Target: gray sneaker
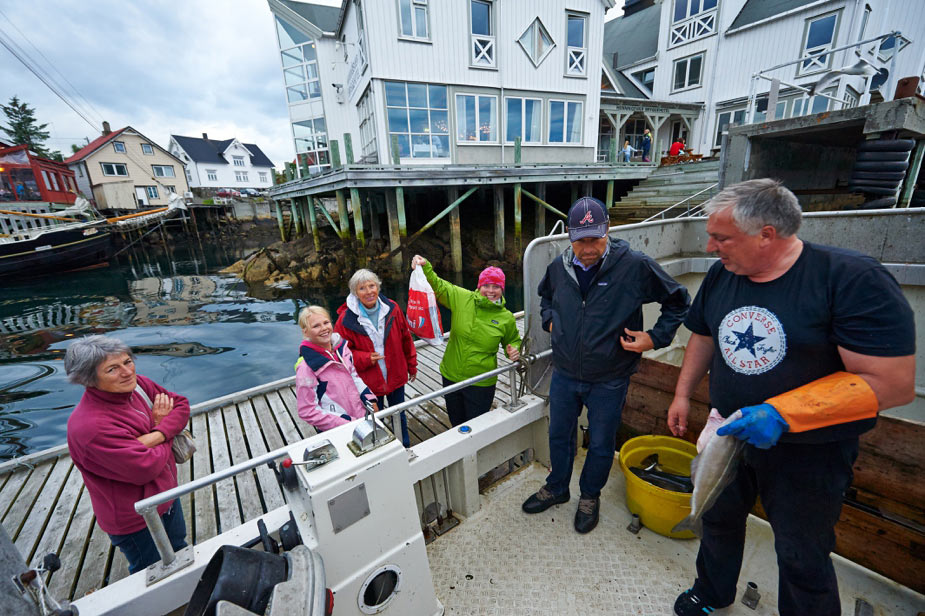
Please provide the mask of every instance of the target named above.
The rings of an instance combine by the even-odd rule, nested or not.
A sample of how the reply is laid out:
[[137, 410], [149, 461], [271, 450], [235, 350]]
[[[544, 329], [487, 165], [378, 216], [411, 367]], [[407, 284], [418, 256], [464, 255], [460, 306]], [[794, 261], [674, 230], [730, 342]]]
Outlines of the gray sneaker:
[[557, 496], [549, 491], [545, 484], [538, 492], [530, 496], [522, 505], [523, 511], [531, 514], [543, 512], [555, 504], [561, 504], [570, 501], [570, 495], [567, 489], [563, 494]]

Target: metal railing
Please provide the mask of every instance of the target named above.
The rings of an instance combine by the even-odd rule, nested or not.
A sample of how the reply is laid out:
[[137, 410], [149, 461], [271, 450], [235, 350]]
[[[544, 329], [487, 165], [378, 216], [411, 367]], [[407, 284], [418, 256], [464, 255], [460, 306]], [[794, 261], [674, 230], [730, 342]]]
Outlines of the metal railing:
[[648, 222], [656, 219], [660, 219], [664, 220], [666, 218], [665, 214], [671, 210], [687, 202], [687, 210], [674, 218], [690, 217], [699, 214], [703, 209], [703, 202], [691, 209], [690, 205], [690, 201], [694, 198], [706, 192], [711, 192], [710, 196], [713, 196], [712, 192], [717, 188], [718, 182], [693, 194], [646, 219], [641, 222]]
[[[160, 516], [157, 511], [158, 506], [226, 479], [289, 455], [290, 444], [241, 463], [234, 465], [139, 501], [135, 503], [135, 509], [145, 520], [164, 566], [170, 565], [176, 558], [176, 554], [172, 547]], [[443, 388], [425, 394], [375, 413], [377, 419], [382, 420], [421, 403], [429, 401], [469, 386], [488, 378], [500, 375], [509, 371], [515, 371], [510, 378], [512, 405], [520, 398], [515, 382], [515, 374], [518, 369], [552, 354], [550, 349], [537, 354], [524, 356], [517, 361]]]

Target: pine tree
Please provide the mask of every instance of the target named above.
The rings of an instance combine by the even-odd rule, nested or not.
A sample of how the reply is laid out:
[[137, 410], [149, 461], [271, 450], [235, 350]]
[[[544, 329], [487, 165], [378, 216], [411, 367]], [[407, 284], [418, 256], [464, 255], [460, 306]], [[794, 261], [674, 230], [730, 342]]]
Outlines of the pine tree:
[[0, 125], [0, 129], [10, 137], [15, 145], [25, 145], [42, 157], [50, 157], [50, 152], [44, 148], [44, 142], [49, 136], [49, 132], [45, 131], [47, 124], [36, 125], [35, 110], [25, 103], [21, 103], [16, 95], [10, 99], [9, 105], [0, 105], [7, 118], [8, 126]]

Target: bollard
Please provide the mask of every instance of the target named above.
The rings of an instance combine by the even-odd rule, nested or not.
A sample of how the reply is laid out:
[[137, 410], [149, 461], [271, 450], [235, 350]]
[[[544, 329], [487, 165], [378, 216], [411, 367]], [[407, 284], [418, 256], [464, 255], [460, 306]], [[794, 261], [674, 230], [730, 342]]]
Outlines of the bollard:
[[756, 609], [760, 599], [760, 595], [757, 590], [757, 585], [753, 582], [749, 581], [747, 585], [741, 601], [741, 603], [752, 610]]

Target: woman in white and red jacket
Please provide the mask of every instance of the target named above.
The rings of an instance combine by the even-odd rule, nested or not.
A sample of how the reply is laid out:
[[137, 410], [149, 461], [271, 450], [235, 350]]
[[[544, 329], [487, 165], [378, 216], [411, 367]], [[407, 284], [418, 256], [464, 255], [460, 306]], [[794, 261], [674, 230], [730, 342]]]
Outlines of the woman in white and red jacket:
[[319, 306], [309, 306], [300, 310], [299, 323], [305, 337], [299, 348], [300, 356], [295, 366], [296, 374], [297, 407], [299, 416], [321, 432], [365, 416], [364, 399], [376, 408], [375, 397], [359, 376], [354, 366], [353, 357], [345, 341], [334, 332], [328, 311]]
[[[405, 401], [404, 386], [415, 378], [417, 369], [416, 349], [407, 320], [396, 302], [380, 294], [381, 281], [376, 274], [367, 269], [360, 269], [352, 275], [348, 284], [350, 291], [345, 302], [338, 310], [338, 318], [335, 329], [347, 342], [352, 352], [357, 372], [377, 398], [378, 407], [383, 408], [387, 398], [389, 407]], [[403, 410], [400, 414], [403, 445], [410, 446], [406, 415]]]
[[[99, 526], [126, 557], [131, 574], [161, 560], [144, 520], [134, 509], [134, 503], [177, 486], [177, 472], [172, 450], [172, 438], [185, 428], [189, 419], [190, 407], [187, 399], [164, 388], [136, 372], [132, 350], [118, 339], [97, 335], [80, 339], [71, 344], [65, 355], [64, 366], [70, 382], [85, 386], [84, 394], [68, 419], [67, 440], [71, 459], [81, 473]], [[179, 499], [157, 507], [174, 550], [185, 547], [186, 528]]]

